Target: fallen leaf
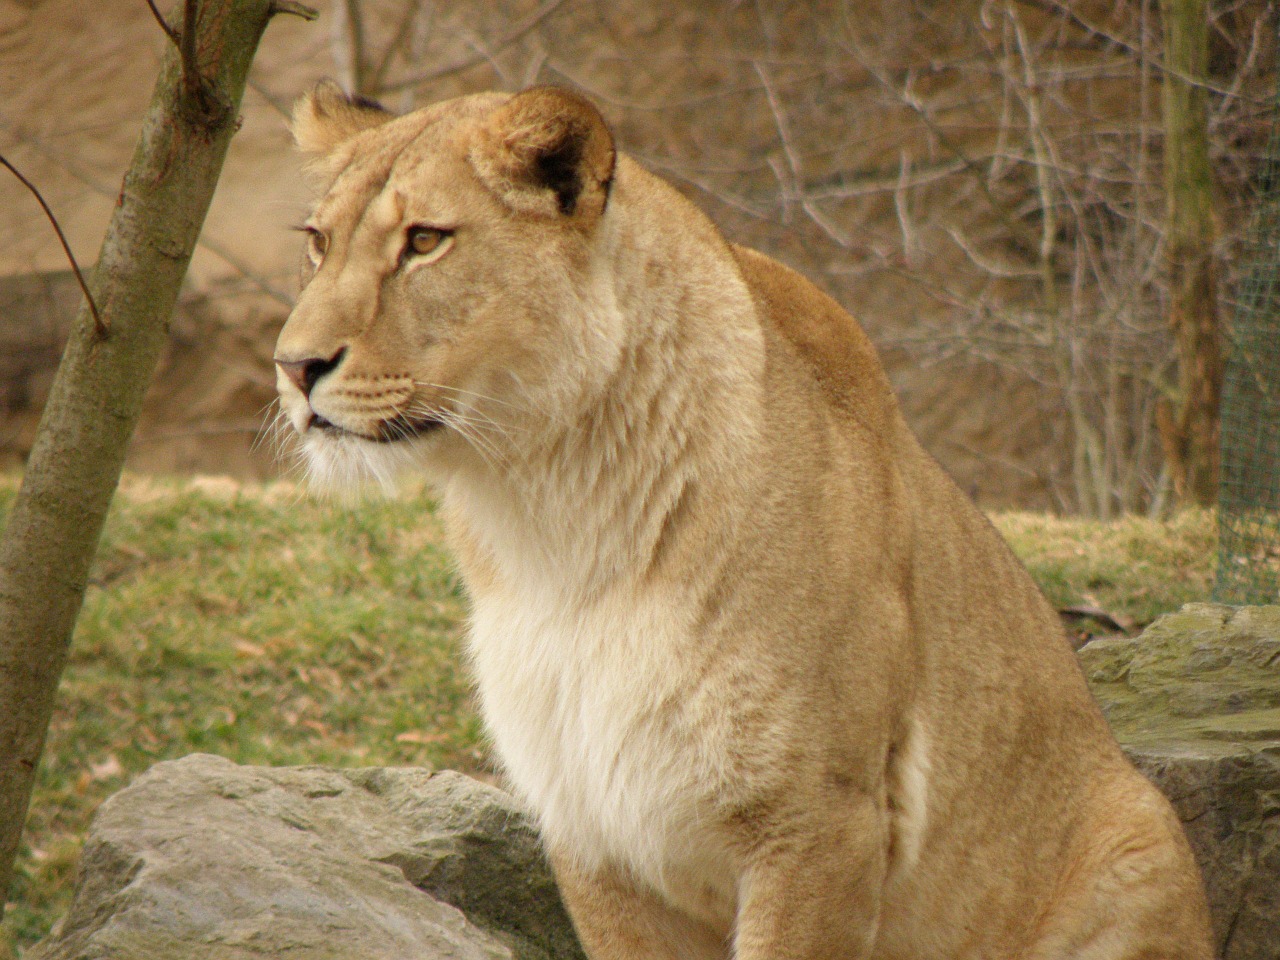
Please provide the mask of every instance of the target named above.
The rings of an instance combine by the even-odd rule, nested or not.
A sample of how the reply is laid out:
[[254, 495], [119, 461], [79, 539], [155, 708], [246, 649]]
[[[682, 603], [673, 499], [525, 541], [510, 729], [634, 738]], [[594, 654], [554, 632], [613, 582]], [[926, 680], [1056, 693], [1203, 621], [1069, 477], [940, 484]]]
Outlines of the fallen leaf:
[[92, 781], [100, 781], [119, 776], [124, 772], [123, 767], [117, 756], [111, 754], [103, 762], [96, 764], [90, 764], [89, 771]]
[[264, 656], [266, 652], [264, 647], [258, 645], [246, 640], [238, 639], [232, 645], [234, 650], [242, 656], [255, 658]]

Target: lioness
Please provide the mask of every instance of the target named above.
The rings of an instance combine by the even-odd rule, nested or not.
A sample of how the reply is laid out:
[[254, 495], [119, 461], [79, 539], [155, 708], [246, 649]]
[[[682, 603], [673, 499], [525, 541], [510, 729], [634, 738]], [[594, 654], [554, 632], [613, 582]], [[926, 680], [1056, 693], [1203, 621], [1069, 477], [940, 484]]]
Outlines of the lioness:
[[484, 717], [510, 781], [536, 812], [563, 894], [592, 958], [911, 958], [1209, 959], [1208, 916], [1198, 872], [1172, 807], [1126, 762], [1088, 691], [1054, 613], [997, 534], [909, 433], [867, 337], [838, 305], [788, 268], [730, 243], [674, 189], [619, 153], [600, 114], [578, 94], [553, 88], [458, 98], [399, 118], [324, 84], [297, 104], [293, 130], [327, 189], [308, 221], [304, 288], [276, 347], [280, 399], [316, 475], [346, 481], [412, 466], [436, 483], [474, 611], [469, 643]]

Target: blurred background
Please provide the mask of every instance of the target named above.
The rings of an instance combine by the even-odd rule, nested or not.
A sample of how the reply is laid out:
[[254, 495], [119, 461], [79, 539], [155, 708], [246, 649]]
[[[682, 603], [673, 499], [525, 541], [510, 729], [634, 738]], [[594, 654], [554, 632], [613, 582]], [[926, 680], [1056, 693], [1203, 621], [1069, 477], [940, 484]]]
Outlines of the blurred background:
[[[1169, 330], [1162, 4], [1154, 0], [812, 0], [316, 0], [320, 22], [277, 17], [255, 62], [243, 116], [129, 460], [132, 471], [272, 477], [271, 451], [253, 446], [274, 393], [270, 351], [295, 291], [300, 241], [288, 228], [304, 218], [309, 201], [285, 124], [291, 101], [324, 75], [399, 112], [460, 93], [550, 83], [577, 86], [599, 104], [623, 149], [684, 191], [736, 241], [761, 249], [807, 274], [858, 316], [882, 352], [909, 419], [932, 452], [982, 506], [1107, 516], [1165, 510], [1174, 496], [1158, 423], [1179, 386], [1174, 344]], [[0, 150], [39, 187], [59, 218], [82, 265], [92, 264], [132, 149], [165, 41], [144, 0], [0, 0]], [[1205, 98], [1212, 215], [1198, 227], [1217, 271], [1211, 310], [1229, 319], [1266, 152], [1276, 80], [1276, 10], [1265, 0], [1214, 0], [1208, 6], [1208, 61], [1197, 87]], [[53, 232], [20, 183], [0, 178], [0, 470], [22, 464], [79, 294]]]

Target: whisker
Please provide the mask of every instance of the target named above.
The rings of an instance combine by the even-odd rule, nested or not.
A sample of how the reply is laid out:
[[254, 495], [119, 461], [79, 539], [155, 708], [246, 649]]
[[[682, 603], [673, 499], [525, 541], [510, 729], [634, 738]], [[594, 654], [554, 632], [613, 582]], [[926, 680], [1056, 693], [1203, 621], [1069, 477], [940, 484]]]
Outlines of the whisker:
[[445, 421], [453, 428], [475, 449], [481, 454], [489, 465], [495, 467], [502, 464], [502, 455], [496, 450], [491, 442], [469, 424], [454, 417], [450, 417]]
[[268, 402], [259, 412], [258, 416], [263, 417], [261, 424], [250, 447], [250, 453], [255, 453], [260, 449], [266, 447], [272, 451], [273, 457], [278, 456], [281, 437], [280, 430], [282, 421], [287, 419], [278, 399]]
[[273, 419], [265, 432], [264, 444], [270, 451], [273, 462], [282, 467], [292, 454], [295, 462], [299, 459], [298, 455], [301, 441], [293, 430], [282, 410]]
[[492, 468], [502, 467], [508, 471], [514, 471], [514, 466], [509, 456], [489, 437], [485, 435], [485, 430], [491, 430], [506, 440], [506, 445], [514, 450], [518, 449], [509, 431], [501, 424], [486, 415], [466, 406], [461, 410], [448, 410], [430, 407], [419, 401], [409, 408], [410, 415], [419, 414], [437, 419], [453, 428], [471, 445], [485, 456], [486, 463]]
[[442, 411], [440, 415], [443, 422], [454, 428], [481, 456], [492, 469], [510, 469], [510, 463], [508, 459], [493, 443], [490, 439], [485, 437], [469, 423], [459, 418], [451, 412]]
[[414, 379], [413, 384], [418, 387], [451, 392], [464, 397], [473, 397], [513, 409], [518, 411], [523, 409], [515, 404], [477, 392], [453, 386], [426, 381], [421, 381]]
[[[483, 415], [469, 410], [455, 411], [447, 411], [449, 416], [456, 422], [461, 422], [476, 428], [491, 428], [509, 442], [513, 439], [502, 425]], [[441, 417], [446, 411], [437, 411], [427, 414]]]
[[[516, 447], [515, 439], [508, 428], [491, 417], [477, 410], [472, 406], [463, 404], [461, 410], [449, 411], [456, 419], [466, 422], [478, 428], [489, 428], [498, 433], [512, 448]], [[423, 402], [419, 401], [410, 409], [416, 412], [428, 416], [439, 417], [441, 411], [427, 407]]]

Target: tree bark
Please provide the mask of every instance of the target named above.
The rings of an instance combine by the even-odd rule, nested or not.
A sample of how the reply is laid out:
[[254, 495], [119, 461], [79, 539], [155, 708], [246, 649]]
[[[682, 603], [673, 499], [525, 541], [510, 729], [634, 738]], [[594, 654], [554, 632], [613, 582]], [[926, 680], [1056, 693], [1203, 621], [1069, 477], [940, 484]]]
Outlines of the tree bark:
[[1219, 460], [1219, 415], [1223, 365], [1217, 310], [1217, 267], [1213, 250], [1216, 231], [1212, 201], [1212, 176], [1209, 158], [1206, 89], [1197, 83], [1205, 77], [1208, 52], [1208, 0], [1161, 0], [1164, 29], [1165, 66], [1163, 100], [1165, 136], [1164, 165], [1166, 196], [1166, 248], [1169, 266], [1169, 320], [1178, 353], [1178, 385], [1176, 398], [1159, 411], [1158, 422], [1165, 455], [1179, 501], [1185, 505], [1211, 506], [1216, 502]]
[[205, 0], [195, 27], [194, 59], [201, 75], [198, 83], [185, 82], [178, 46], [169, 45], [134, 155], [100, 252], [91, 287], [106, 329], [96, 329], [86, 304], [80, 309], [55, 380], [0, 547], [0, 894], [7, 894], [37, 766], [92, 561], [141, 405], [167, 332], [172, 312], [238, 120], [238, 111], [248, 71], [264, 29], [274, 12], [304, 13], [297, 4], [258, 0]]

